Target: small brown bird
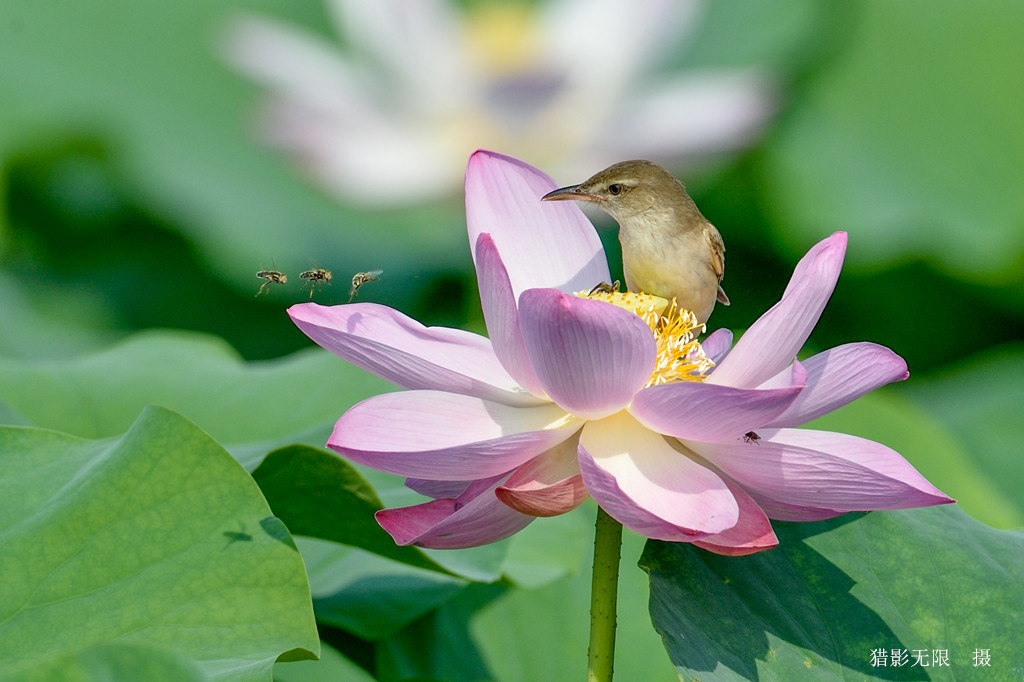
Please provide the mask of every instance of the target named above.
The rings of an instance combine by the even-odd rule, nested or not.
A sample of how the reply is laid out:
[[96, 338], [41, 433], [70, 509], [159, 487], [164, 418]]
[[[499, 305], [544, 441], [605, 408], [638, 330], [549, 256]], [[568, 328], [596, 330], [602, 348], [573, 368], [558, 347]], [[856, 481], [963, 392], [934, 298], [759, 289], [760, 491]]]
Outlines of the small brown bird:
[[557, 189], [543, 196], [542, 200], [581, 200], [593, 203], [608, 213], [618, 222], [625, 280], [628, 290], [640, 291], [676, 301], [680, 308], [691, 310], [702, 324], [708, 320], [717, 301], [729, 306], [729, 299], [719, 284], [724, 274], [724, 244], [720, 233], [701, 213], [681, 183], [662, 167], [649, 161], [633, 160], [614, 164], [580, 184]]

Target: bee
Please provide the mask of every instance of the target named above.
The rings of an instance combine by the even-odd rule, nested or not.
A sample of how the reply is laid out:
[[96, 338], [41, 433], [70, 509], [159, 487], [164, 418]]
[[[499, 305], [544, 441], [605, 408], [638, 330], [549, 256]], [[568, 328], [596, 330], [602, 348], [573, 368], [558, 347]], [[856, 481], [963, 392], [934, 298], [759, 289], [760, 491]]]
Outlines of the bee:
[[358, 291], [365, 283], [373, 281], [379, 281], [382, 270], [374, 270], [372, 271], [356, 273], [352, 279], [352, 286], [348, 302], [352, 302]]
[[299, 277], [307, 281], [310, 291], [310, 298], [312, 298], [315, 289], [320, 288], [325, 284], [329, 284], [332, 278], [332, 272], [323, 268], [314, 268], [300, 273]]
[[283, 273], [276, 270], [259, 270], [256, 274], [257, 277], [266, 280], [260, 287], [256, 294], [257, 298], [270, 284], [285, 284], [287, 281], [287, 276]]
[[594, 286], [587, 294], [588, 298], [596, 293], [611, 294], [615, 294], [619, 293], [620, 285], [621, 284], [619, 280], [615, 280], [612, 284], [603, 281]]
[[762, 438], [754, 431], [750, 431], [743, 435], [743, 440], [748, 443], [755, 443]]

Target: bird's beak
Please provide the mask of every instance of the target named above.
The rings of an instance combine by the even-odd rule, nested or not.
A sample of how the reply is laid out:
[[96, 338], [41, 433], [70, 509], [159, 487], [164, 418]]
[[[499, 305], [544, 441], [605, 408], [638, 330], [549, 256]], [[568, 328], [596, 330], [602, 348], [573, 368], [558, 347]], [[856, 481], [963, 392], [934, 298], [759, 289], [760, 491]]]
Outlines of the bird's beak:
[[573, 185], [560, 188], [552, 191], [544, 195], [541, 199], [543, 201], [575, 200], [597, 200], [601, 197], [581, 191], [581, 185]]

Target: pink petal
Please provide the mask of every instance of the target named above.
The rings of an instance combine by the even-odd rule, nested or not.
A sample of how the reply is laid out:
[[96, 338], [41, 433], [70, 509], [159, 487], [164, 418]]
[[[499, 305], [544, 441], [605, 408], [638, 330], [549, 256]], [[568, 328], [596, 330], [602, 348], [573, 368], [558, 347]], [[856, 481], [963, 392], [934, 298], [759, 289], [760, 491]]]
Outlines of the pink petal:
[[380, 526], [392, 536], [396, 544], [402, 546], [415, 544], [419, 536], [437, 524], [442, 522], [453, 514], [456, 510], [456, 501], [448, 497], [408, 507], [381, 510], [375, 513], [375, 517]]
[[[877, 388], [891, 382], [905, 380], [909, 375], [906, 363], [902, 358], [886, 347], [871, 343], [863, 342], [843, 345], [818, 354], [801, 362], [808, 373], [806, 388], [783, 413], [765, 425], [769, 427], [790, 427], [800, 425], [836, 409]], [[785, 376], [785, 369], [779, 376]]]
[[522, 514], [501, 503], [494, 494], [494, 490], [505, 478], [496, 477], [475, 482], [457, 499], [440, 499], [409, 507], [377, 511], [375, 516], [378, 522], [394, 539], [397, 545], [413, 545], [437, 549], [456, 549], [483, 545], [499, 541], [519, 531], [531, 522], [535, 517]]
[[722, 532], [734, 526], [740, 517], [737, 502], [724, 481], [712, 471], [672, 447], [666, 439], [643, 426], [623, 411], [611, 417], [586, 423], [580, 438], [580, 467], [588, 490], [601, 507], [622, 524], [647, 537], [670, 541], [691, 541]]
[[739, 518], [737, 524], [731, 528], [718, 534], [707, 536], [699, 540], [695, 540], [693, 544], [704, 549], [721, 555], [732, 556], [743, 556], [774, 547], [778, 544], [778, 539], [773, 530], [768, 517], [755, 501], [737, 484], [726, 477], [722, 477], [739, 505]]
[[768, 422], [784, 411], [805, 389], [806, 373], [798, 362], [790, 369], [789, 386], [772, 389], [743, 389], [697, 382], [684, 382], [652, 386], [641, 391], [635, 396], [628, 411], [646, 427], [659, 433], [689, 440], [704, 441], [716, 441], [736, 438]]
[[545, 174], [520, 160], [490, 151], [479, 150], [470, 157], [466, 175], [466, 209], [470, 244], [477, 262], [476, 246], [479, 234], [490, 233], [508, 273], [515, 298], [528, 288], [551, 287], [566, 291], [588, 290], [600, 282], [611, 280], [601, 242], [594, 227], [573, 202], [541, 202], [540, 197], [559, 186]]
[[717, 364], [721, 362], [728, 353], [731, 348], [733, 337], [732, 331], [726, 328], [721, 328], [708, 335], [701, 343], [701, 345], [705, 353], [711, 360]]
[[787, 502], [756, 495], [752, 496], [767, 516], [771, 519], [782, 521], [803, 522], [812, 522], [830, 519], [845, 513], [845, 511], [828, 510], [792, 504]]
[[707, 379], [709, 383], [747, 388], [753, 388], [770, 379], [781, 371], [796, 357], [819, 318], [833, 291], [839, 276], [848, 239], [845, 232], [837, 232], [814, 246], [797, 265], [788, 286], [779, 302], [760, 317], [745, 333]]
[[844, 434], [804, 429], [759, 430], [760, 440], [751, 442], [685, 443], [743, 486], [758, 501], [778, 501], [788, 505], [832, 512], [902, 509], [948, 503], [953, 501], [933, 486], [896, 452], [876, 442]]
[[442, 481], [412, 478], [408, 478], [404, 481], [406, 487], [422, 495], [436, 499], [445, 497], [454, 498], [459, 496], [468, 488], [472, 481]]
[[503, 485], [496, 489], [496, 495], [503, 503], [520, 512], [534, 516], [554, 516], [570, 511], [578, 506], [589, 497], [581, 475], [577, 456], [578, 438], [570, 438], [517, 468]]
[[516, 381], [535, 395], [543, 395], [543, 391], [531, 365], [524, 346], [515, 297], [510, 284], [509, 277], [491, 235], [485, 233], [478, 237], [476, 245], [476, 260], [478, 284], [485, 321], [495, 354], [503, 366]]
[[393, 309], [370, 302], [326, 307], [311, 302], [292, 306], [288, 311], [294, 323], [317, 344], [357, 366], [404, 388], [444, 390], [484, 398], [511, 405], [536, 405], [543, 402], [518, 386], [501, 365], [487, 339], [463, 330], [425, 326]]
[[549, 517], [567, 513], [581, 504], [590, 497], [580, 473], [546, 485], [534, 484], [529, 487], [509, 488], [500, 486], [495, 492], [499, 500], [511, 508], [528, 515], [538, 517]]
[[376, 469], [409, 477], [445, 481], [474, 480], [507, 472], [570, 437], [579, 429], [582, 422], [552, 404], [534, 407], [513, 407], [459, 394], [436, 391], [409, 391], [378, 395], [355, 405], [339, 419], [326, 445], [348, 458]]
[[649, 328], [637, 315], [606, 302], [581, 298], [551, 289], [530, 289], [520, 297], [520, 323], [527, 352], [539, 380], [548, 396], [569, 412], [590, 419], [597, 419], [613, 413], [625, 406], [650, 378], [655, 358], [655, 340]]

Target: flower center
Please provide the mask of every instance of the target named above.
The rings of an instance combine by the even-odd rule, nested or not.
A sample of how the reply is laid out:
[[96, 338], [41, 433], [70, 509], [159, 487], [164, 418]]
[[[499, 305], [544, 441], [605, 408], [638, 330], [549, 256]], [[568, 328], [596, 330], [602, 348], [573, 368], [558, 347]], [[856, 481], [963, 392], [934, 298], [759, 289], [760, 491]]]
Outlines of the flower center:
[[681, 381], [703, 381], [715, 364], [706, 354], [696, 338], [704, 329], [691, 311], [679, 308], [676, 303], [657, 296], [640, 292], [611, 292], [595, 291], [576, 293], [577, 296], [608, 302], [637, 314], [649, 326], [656, 339], [656, 361], [651, 377], [645, 387]]
[[519, 3], [492, 3], [483, 5], [467, 13], [465, 23], [466, 39], [470, 52], [493, 73], [506, 73], [518, 70], [534, 62], [540, 52], [534, 14], [528, 7]]

